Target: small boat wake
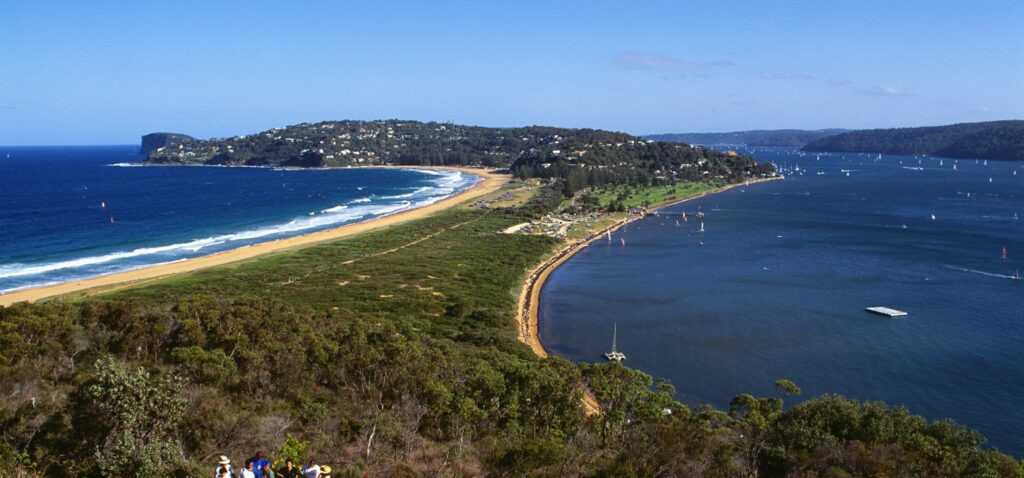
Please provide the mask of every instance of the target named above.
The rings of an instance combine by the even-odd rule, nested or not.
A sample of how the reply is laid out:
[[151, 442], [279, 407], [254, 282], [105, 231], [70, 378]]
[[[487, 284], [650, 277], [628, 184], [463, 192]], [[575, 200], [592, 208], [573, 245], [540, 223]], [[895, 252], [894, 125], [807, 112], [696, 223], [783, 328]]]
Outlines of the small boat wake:
[[953, 270], [970, 273], [978, 274], [990, 277], [1014, 280], [1021, 280], [1019, 273], [1013, 274], [1002, 274], [978, 270], [960, 267], [947, 264], [943, 264], [943, 267]]

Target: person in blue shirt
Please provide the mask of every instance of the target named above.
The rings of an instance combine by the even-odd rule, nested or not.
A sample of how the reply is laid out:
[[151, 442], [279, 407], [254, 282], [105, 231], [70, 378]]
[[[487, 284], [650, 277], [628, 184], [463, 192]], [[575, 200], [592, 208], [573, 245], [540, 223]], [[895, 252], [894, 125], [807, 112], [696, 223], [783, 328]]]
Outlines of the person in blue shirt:
[[253, 471], [256, 478], [265, 478], [263, 471], [265, 465], [269, 465], [270, 461], [266, 459], [261, 451], [257, 451], [255, 455], [250, 459], [253, 464]]

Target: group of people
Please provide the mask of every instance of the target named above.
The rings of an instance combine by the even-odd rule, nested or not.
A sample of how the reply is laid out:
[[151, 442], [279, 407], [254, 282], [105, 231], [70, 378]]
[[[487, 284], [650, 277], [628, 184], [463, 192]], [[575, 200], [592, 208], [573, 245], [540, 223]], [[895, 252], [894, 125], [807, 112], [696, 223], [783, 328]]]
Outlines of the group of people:
[[301, 469], [293, 463], [292, 459], [286, 459], [283, 465], [275, 471], [270, 460], [266, 459], [261, 452], [257, 452], [253, 457], [246, 460], [243, 467], [236, 472], [230, 459], [226, 456], [221, 455], [214, 471], [214, 478], [331, 478], [331, 467], [327, 465], [319, 465], [315, 459], [310, 459], [307, 465]]

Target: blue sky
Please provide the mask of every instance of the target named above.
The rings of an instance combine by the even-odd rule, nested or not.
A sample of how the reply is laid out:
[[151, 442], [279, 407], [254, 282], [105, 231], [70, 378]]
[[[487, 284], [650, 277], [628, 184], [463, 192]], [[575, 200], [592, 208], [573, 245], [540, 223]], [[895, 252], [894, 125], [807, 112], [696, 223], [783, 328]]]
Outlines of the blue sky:
[[545, 125], [604, 128], [637, 134], [748, 129], [915, 126], [1024, 117], [1024, 1], [894, 1], [826, 2], [819, 1], [485, 2], [274, 2], [240, 1], [54, 2], [6, 0], [0, 9], [0, 144], [128, 144], [149, 131], [175, 131], [202, 137], [242, 134], [304, 121], [394, 118], [443, 121], [491, 126]]

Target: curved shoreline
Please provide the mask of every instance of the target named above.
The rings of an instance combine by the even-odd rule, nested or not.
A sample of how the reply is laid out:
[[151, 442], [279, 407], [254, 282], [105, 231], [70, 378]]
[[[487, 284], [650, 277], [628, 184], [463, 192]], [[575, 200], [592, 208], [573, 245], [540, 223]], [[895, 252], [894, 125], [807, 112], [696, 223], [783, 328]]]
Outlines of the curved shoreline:
[[[517, 335], [520, 341], [528, 345], [535, 354], [543, 358], [550, 356], [539, 337], [539, 321], [540, 295], [547, 280], [555, 270], [595, 240], [617, 230], [634, 221], [647, 216], [645, 215], [631, 216], [593, 233], [581, 240], [567, 243], [550, 257], [528, 273], [519, 291], [516, 314], [517, 328]], [[785, 178], [779, 176], [746, 182], [728, 185], [690, 197], [666, 203], [652, 208], [656, 210], [727, 191], [736, 187], [750, 185]], [[582, 402], [586, 415], [600, 415], [600, 404], [591, 391], [581, 384], [583, 393]]]
[[44, 299], [78, 293], [74, 298], [91, 295], [89, 289], [130, 286], [160, 278], [251, 259], [264, 255], [298, 248], [326, 241], [342, 238], [423, 217], [489, 193], [498, 189], [511, 180], [511, 176], [472, 168], [450, 167], [400, 166], [406, 169], [442, 169], [453, 170], [480, 177], [481, 181], [469, 188], [434, 203], [365, 221], [346, 224], [333, 228], [250, 245], [189, 259], [145, 267], [86, 279], [19, 290], [0, 295], [0, 306], [7, 306], [24, 301], [33, 302]]
[[[538, 356], [545, 357], [549, 355], [539, 338], [539, 301], [543, 287], [551, 273], [595, 240], [617, 230], [633, 221], [646, 217], [646, 215], [634, 215], [593, 233], [581, 240], [567, 243], [546, 260], [529, 272], [520, 289], [517, 307], [518, 338], [529, 346]], [[690, 197], [655, 206], [652, 210], [657, 210], [730, 190], [737, 187], [751, 185], [784, 178], [780, 177], [761, 179], [753, 181], [728, 185]]]

